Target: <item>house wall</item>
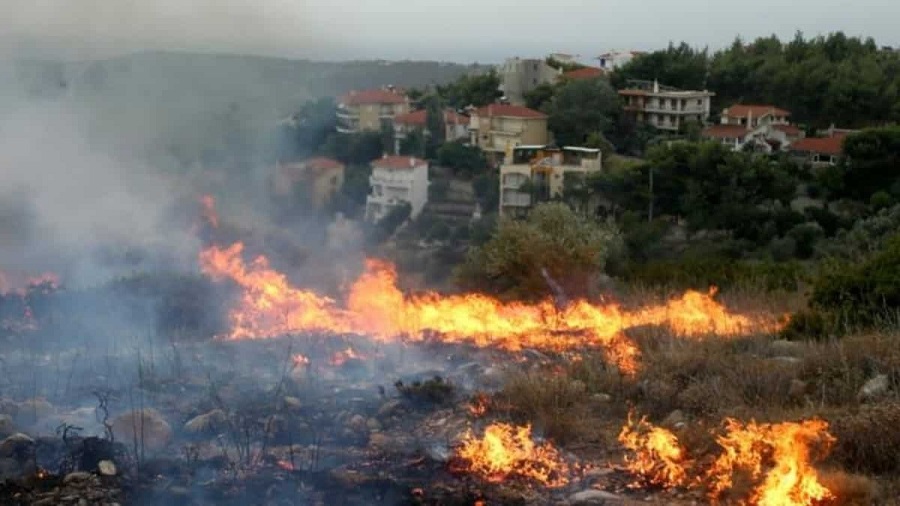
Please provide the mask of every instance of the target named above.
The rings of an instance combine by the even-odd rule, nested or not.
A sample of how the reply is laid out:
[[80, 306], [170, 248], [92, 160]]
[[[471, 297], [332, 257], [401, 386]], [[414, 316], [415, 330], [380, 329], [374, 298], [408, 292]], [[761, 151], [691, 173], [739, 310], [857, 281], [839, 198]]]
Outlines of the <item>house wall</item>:
[[497, 69], [501, 82], [501, 88], [510, 103], [517, 105], [525, 105], [524, 95], [545, 83], [552, 83], [559, 75], [558, 70], [550, 66], [542, 59], [522, 59], [514, 58], [508, 60]]
[[383, 218], [395, 204], [391, 203], [392, 198], [399, 202], [408, 202], [411, 207], [411, 218], [415, 219], [421, 213], [428, 201], [428, 165], [422, 165], [409, 169], [390, 169], [374, 167], [370, 179], [372, 187], [371, 194], [367, 197], [366, 220], [371, 221], [377, 221]]

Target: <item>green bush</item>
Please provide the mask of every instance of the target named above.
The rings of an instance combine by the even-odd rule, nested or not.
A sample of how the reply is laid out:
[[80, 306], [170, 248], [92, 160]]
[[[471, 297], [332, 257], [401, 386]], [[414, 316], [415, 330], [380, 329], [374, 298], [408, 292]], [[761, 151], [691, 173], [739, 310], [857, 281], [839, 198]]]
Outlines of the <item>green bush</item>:
[[759, 287], [769, 290], [797, 290], [801, 281], [805, 278], [805, 270], [801, 264], [794, 262], [785, 263], [737, 261], [721, 257], [708, 257], [706, 258], [685, 258], [677, 260], [652, 261], [640, 264], [634, 263], [626, 265], [621, 275], [626, 282], [679, 289], [712, 286], [727, 288], [738, 286], [750, 286]]
[[830, 261], [824, 265], [815, 281], [810, 303], [812, 308], [832, 313], [842, 322], [850, 326], [870, 326], [896, 319], [896, 308], [900, 306], [900, 235], [895, 235], [876, 253], [863, 260], [842, 260]]

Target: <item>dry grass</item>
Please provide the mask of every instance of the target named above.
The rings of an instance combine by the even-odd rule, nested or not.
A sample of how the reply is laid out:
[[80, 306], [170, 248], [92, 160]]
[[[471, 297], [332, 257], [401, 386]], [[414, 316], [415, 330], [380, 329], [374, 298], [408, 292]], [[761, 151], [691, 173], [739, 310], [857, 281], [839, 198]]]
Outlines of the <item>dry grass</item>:
[[588, 427], [586, 421], [589, 410], [588, 403], [590, 399], [586, 383], [564, 374], [549, 374], [545, 372], [530, 371], [512, 374], [507, 380], [504, 388], [495, 397], [495, 406], [499, 409], [506, 409], [514, 419], [532, 423], [536, 431], [559, 443], [567, 443], [578, 439]]

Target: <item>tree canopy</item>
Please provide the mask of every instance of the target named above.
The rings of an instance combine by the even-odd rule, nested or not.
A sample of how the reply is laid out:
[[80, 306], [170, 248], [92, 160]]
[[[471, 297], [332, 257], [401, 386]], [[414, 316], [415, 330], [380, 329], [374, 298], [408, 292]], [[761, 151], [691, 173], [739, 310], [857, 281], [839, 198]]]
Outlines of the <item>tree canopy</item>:
[[483, 74], [465, 75], [455, 81], [445, 85], [437, 85], [436, 90], [438, 95], [446, 105], [458, 109], [471, 105], [478, 107], [484, 106], [492, 103], [502, 96], [502, 92], [499, 91], [500, 79], [496, 72], [492, 70]]
[[759, 38], [749, 44], [737, 38], [730, 47], [713, 53], [703, 49], [695, 49], [683, 43], [637, 57], [614, 73], [613, 82], [619, 88], [629, 79], [657, 80], [661, 83], [685, 89], [708, 89], [715, 92], [714, 106], [716, 110], [738, 102], [771, 104], [790, 110], [795, 121], [822, 128], [834, 123], [848, 128], [900, 120], [900, 55], [892, 51], [882, 51], [873, 40], [853, 37], [838, 33], [806, 39], [800, 32], [790, 42], [783, 42], [774, 36]]
[[501, 219], [493, 236], [484, 244], [471, 250], [466, 260], [457, 273], [457, 280], [466, 288], [480, 290], [506, 297], [535, 300], [544, 299], [555, 294], [541, 270], [562, 287], [567, 297], [581, 297], [589, 295], [598, 274], [602, 272], [607, 254], [613, 248], [618, 236], [615, 229], [578, 215], [563, 203], [546, 203], [535, 206], [526, 220]]
[[548, 115], [548, 127], [553, 133], [558, 144], [563, 145], [584, 145], [591, 135], [599, 133], [604, 134], [614, 130], [621, 113], [621, 103], [617, 93], [607, 81], [599, 79], [571, 81], [561, 86], [546, 106], [545, 111]]

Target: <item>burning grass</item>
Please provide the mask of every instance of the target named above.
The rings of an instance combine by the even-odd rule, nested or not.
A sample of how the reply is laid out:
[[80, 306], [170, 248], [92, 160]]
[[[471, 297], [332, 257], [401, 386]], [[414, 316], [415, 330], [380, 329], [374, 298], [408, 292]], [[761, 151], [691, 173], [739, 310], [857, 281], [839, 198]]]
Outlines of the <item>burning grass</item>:
[[629, 328], [652, 325], [666, 325], [678, 336], [699, 336], [713, 334], [733, 336], [752, 331], [771, 330], [775, 325], [768, 319], [732, 313], [713, 299], [714, 289], [707, 293], [689, 291], [664, 303], [627, 310], [616, 304], [595, 304], [581, 300], [559, 308], [550, 300], [538, 304], [506, 303], [478, 294], [444, 296], [434, 293], [406, 296], [397, 288], [397, 275], [392, 264], [368, 259], [364, 273], [350, 286], [343, 308], [337, 301], [291, 285], [283, 274], [271, 268], [266, 257], [259, 257], [248, 264], [242, 259], [243, 245], [236, 243], [227, 248], [211, 247], [201, 252], [200, 263], [205, 273], [216, 279], [230, 279], [243, 289], [242, 301], [231, 313], [233, 328], [228, 337], [235, 339], [265, 338], [308, 330], [369, 335], [384, 341], [402, 339], [411, 342], [432, 338], [448, 343], [456, 343], [518, 351], [528, 348], [556, 352], [594, 348], [602, 349], [610, 362], [626, 373], [635, 373], [639, 367], [639, 349], [624, 333]]
[[680, 487], [703, 488], [712, 502], [761, 506], [810, 506], [834, 499], [834, 494], [824, 486], [813, 464], [822, 460], [836, 439], [828, 433], [828, 424], [821, 420], [812, 420], [771, 424], [751, 422], [745, 423], [732, 419], [725, 419], [723, 433], [716, 438], [719, 448], [719, 454], [710, 465], [701, 471], [698, 466], [690, 466], [685, 457], [685, 451], [675, 434], [663, 428], [653, 426], [644, 417], [635, 423], [629, 416], [629, 421], [620, 434], [620, 440], [632, 454], [626, 460], [628, 469], [651, 485], [667, 488]]
[[548, 443], [536, 443], [532, 437], [531, 426], [515, 426], [503, 423], [494, 423], [486, 428], [482, 437], [478, 437], [470, 432], [465, 435], [456, 453], [458, 461], [453, 465], [456, 471], [476, 474], [488, 482], [497, 483], [516, 478], [522, 478], [547, 487], [560, 487], [569, 483], [570, 468], [555, 448]]

